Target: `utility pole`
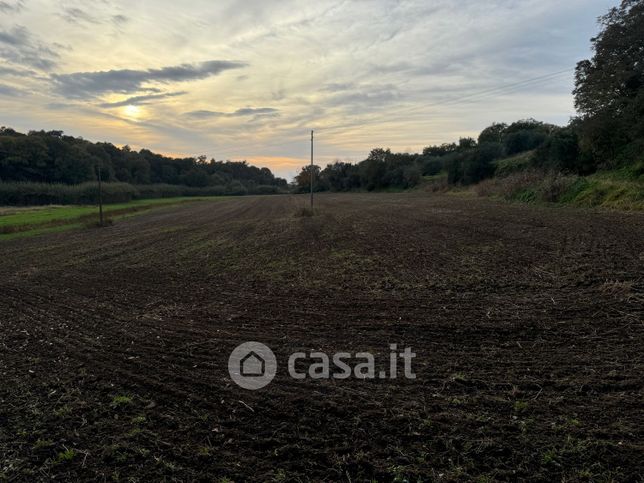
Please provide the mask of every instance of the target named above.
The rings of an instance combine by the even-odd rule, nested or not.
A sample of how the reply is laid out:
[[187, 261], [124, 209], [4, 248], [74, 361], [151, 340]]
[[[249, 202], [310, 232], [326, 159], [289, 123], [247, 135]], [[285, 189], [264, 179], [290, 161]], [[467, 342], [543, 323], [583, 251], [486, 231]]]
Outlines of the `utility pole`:
[[99, 163], [98, 168], [98, 191], [99, 213], [99, 223], [101, 227], [104, 226], [103, 212], [102, 189], [101, 164], [103, 163]]
[[313, 159], [314, 155], [314, 132], [312, 129], [311, 134], [311, 153], [310, 176], [310, 207], [313, 211], [314, 183], [314, 163]]

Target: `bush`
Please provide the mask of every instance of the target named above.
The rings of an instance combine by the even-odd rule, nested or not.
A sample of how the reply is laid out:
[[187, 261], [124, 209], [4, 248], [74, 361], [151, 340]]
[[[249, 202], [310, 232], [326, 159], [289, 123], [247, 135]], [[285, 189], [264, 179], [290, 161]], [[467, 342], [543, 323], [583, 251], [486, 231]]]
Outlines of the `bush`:
[[448, 175], [448, 183], [453, 184], [460, 183], [466, 185], [474, 184], [482, 180], [493, 176], [495, 167], [492, 161], [503, 155], [503, 147], [497, 143], [484, 143], [477, 148], [468, 151], [450, 154], [445, 157], [445, 164]]
[[[0, 182], [0, 205], [13, 206], [59, 205], [82, 204], [98, 204], [98, 183], [84, 183], [76, 185], [21, 182]], [[235, 181], [226, 186], [191, 187], [179, 185], [158, 184], [133, 185], [126, 183], [103, 183], [103, 202], [107, 204], [114, 203], [125, 203], [133, 200], [182, 197], [202, 196], [244, 195], [249, 192], [240, 182]], [[259, 185], [252, 191], [258, 194], [274, 194], [279, 192], [277, 187], [268, 185]]]
[[461, 153], [453, 153], [447, 155], [443, 158], [445, 167], [448, 177], [448, 184], [454, 184], [461, 183], [463, 179], [464, 175], [463, 170], [463, 164], [465, 156]]
[[402, 187], [405, 189], [411, 188], [417, 185], [421, 178], [421, 171], [419, 167], [415, 166], [408, 166], [404, 168], [402, 176], [403, 180], [402, 181]]
[[528, 170], [514, 173], [504, 178], [494, 178], [483, 181], [474, 188], [476, 193], [480, 196], [496, 196], [508, 200], [525, 198], [527, 193], [534, 192], [534, 189], [544, 177], [544, 173], [536, 170]]
[[494, 164], [496, 165], [495, 174], [496, 177], [505, 177], [516, 172], [525, 170], [537, 165], [533, 161], [535, 153], [533, 150], [513, 156], [496, 160]]
[[242, 185], [239, 181], [234, 181], [230, 183], [229, 183], [226, 188], [226, 193], [230, 195], [244, 195], [248, 194], [248, 192], [247, 188]]
[[442, 171], [443, 167], [443, 163], [440, 158], [436, 157], [419, 157], [423, 176], [433, 176], [438, 174]]
[[535, 149], [539, 147], [545, 142], [547, 138], [546, 134], [537, 130], [521, 130], [508, 135], [505, 141], [505, 145], [508, 155], [511, 155]]
[[436, 175], [427, 179], [421, 186], [423, 191], [435, 193], [438, 192], [447, 192], [450, 188], [448, 181], [447, 175], [443, 174], [441, 175]]
[[514, 173], [504, 178], [496, 178], [487, 180], [481, 183], [474, 188], [478, 196], [494, 196], [509, 200], [514, 200], [526, 202], [548, 202], [567, 203], [580, 206], [614, 208], [625, 210], [644, 210], [644, 184], [638, 181], [632, 181], [611, 178], [611, 173], [600, 173], [587, 177], [535, 170], [527, 170], [518, 173]]
[[254, 194], [263, 195], [273, 194], [277, 194], [279, 191], [277, 187], [276, 186], [266, 185], [258, 185], [250, 191]]
[[[69, 204], [98, 204], [98, 183], [84, 183], [77, 185], [19, 182], [17, 183], [0, 183], [0, 205], [19, 205], [26, 206], [30, 205]], [[103, 188], [103, 202], [108, 203], [115, 203], [128, 202], [139, 197], [139, 192], [135, 187], [126, 183], [104, 183]]]
[[165, 198], [170, 198], [174, 197], [185, 196], [185, 193], [188, 188], [185, 186], [165, 184], [151, 184], [149, 185], [137, 185], [140, 199]]
[[537, 151], [533, 161], [533, 165], [549, 170], [556, 170], [568, 173], [584, 174], [588, 174], [596, 170], [593, 162], [588, 163], [588, 156], [581, 156], [579, 149], [579, 142], [577, 134], [572, 128], [557, 128], [546, 141]]
[[564, 175], [560, 173], [551, 173], [543, 179], [537, 189], [537, 196], [540, 201], [551, 202], [558, 202], [563, 201], [564, 196], [570, 193], [572, 187], [583, 179], [576, 176]]
[[613, 180], [603, 174], [599, 174], [584, 178], [580, 178], [570, 188], [560, 200], [561, 201], [583, 206], [597, 206], [627, 210], [644, 210], [644, 184], [640, 182], [627, 181], [623, 180]]

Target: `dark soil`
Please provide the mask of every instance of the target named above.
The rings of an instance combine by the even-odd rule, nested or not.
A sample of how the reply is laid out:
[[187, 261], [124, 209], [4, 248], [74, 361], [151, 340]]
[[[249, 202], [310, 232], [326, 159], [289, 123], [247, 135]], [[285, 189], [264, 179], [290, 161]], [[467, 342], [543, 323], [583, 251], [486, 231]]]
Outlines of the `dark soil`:
[[[300, 216], [305, 197], [251, 197], [161, 209], [99, 229], [84, 229], [0, 243], [0, 480], [229, 481], [642, 481], [644, 466], [644, 216], [498, 203], [444, 195], [369, 195], [321, 196], [314, 216]], [[414, 349], [416, 380], [291, 380], [284, 363], [293, 351], [372, 352], [386, 362], [390, 343]], [[246, 340], [269, 345], [278, 357], [278, 376], [268, 387], [251, 393], [231, 382], [226, 361], [233, 348]]]

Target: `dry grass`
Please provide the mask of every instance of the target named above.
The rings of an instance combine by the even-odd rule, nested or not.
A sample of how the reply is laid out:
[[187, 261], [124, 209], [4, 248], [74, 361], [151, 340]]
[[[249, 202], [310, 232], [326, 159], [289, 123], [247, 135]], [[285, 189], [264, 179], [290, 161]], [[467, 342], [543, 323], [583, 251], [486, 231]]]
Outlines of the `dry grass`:
[[298, 217], [312, 217], [318, 214], [318, 212], [316, 209], [312, 209], [308, 207], [304, 207], [299, 209], [295, 212], [295, 216]]
[[642, 300], [643, 299], [642, 295], [637, 293], [635, 289], [632, 281], [626, 281], [608, 280], [600, 286], [600, 291], [604, 294], [612, 296], [622, 301]]
[[445, 174], [438, 174], [440, 175], [430, 176], [424, 177], [423, 182], [419, 185], [420, 190], [433, 193], [440, 192], [446, 192], [453, 188], [453, 186], [449, 185], [447, 175]]
[[483, 181], [472, 188], [479, 196], [492, 197], [500, 197], [506, 199], [515, 199], [521, 197], [521, 194], [530, 190], [536, 185], [544, 179], [544, 173], [536, 170], [526, 170], [511, 174], [503, 178], [492, 178]]
[[485, 180], [470, 189], [480, 196], [491, 197], [528, 202], [546, 202], [567, 203], [581, 206], [609, 208], [623, 210], [644, 210], [644, 183], [633, 181], [615, 180], [601, 173], [586, 177], [547, 172], [532, 169], [510, 174], [505, 177], [499, 177]]

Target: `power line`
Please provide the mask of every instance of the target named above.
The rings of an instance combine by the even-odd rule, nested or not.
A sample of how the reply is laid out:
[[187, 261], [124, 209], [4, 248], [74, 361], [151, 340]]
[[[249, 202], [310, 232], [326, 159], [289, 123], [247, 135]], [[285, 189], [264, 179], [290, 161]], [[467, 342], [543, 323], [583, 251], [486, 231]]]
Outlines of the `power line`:
[[339, 126], [317, 129], [327, 133], [331, 133], [339, 130], [343, 130], [348, 127], [352, 127], [359, 123], [362, 126], [368, 124], [372, 124], [383, 121], [399, 120], [403, 114], [408, 114], [436, 107], [450, 105], [456, 105], [464, 101], [475, 99], [476, 100], [487, 98], [515, 91], [519, 88], [533, 85], [537, 85], [554, 79], [568, 73], [572, 72], [574, 69], [569, 68], [564, 70], [555, 72], [489, 89], [453, 98], [422, 105], [416, 105], [406, 108], [398, 109], [393, 117], [388, 115], [386, 119], [380, 118], [373, 118], [362, 121], [357, 121]]
[[560, 71], [529, 79], [509, 84], [467, 95], [443, 101], [441, 101], [431, 104], [427, 107], [457, 103], [465, 100], [484, 95], [486, 98], [488, 94], [501, 94], [508, 90], [516, 90], [517, 87], [524, 87], [525, 85], [538, 84], [548, 81], [567, 73], [571, 72], [574, 69], [565, 69], [567, 70]]
[[[574, 71], [573, 67], [564, 70], [553, 72], [511, 83], [452, 98], [419, 105], [413, 105], [406, 108], [400, 108], [392, 115], [388, 115], [383, 113], [380, 117], [354, 121], [326, 128], [318, 126], [317, 131], [325, 133], [343, 132], [348, 128], [359, 128], [364, 126], [382, 122], [395, 121], [407, 118], [403, 116], [419, 114], [427, 114], [423, 112], [434, 107], [457, 105], [466, 101], [475, 101], [505, 94], [521, 88], [540, 84], [551, 81], [559, 77]], [[283, 143], [277, 141], [272, 143], [262, 143], [262, 146], [278, 146]]]

